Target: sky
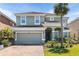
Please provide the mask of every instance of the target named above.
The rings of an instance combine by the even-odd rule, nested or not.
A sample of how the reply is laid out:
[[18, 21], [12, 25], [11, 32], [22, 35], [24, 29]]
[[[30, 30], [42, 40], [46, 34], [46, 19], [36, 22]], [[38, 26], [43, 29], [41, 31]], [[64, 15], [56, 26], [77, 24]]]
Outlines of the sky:
[[[14, 21], [16, 21], [15, 13], [24, 12], [34, 12], [32, 11], [37, 12], [43, 12], [50, 13], [54, 13], [54, 9], [55, 3], [0, 3], [0, 11], [2, 12], [9, 17]], [[69, 23], [74, 20], [78, 17], [79, 17], [79, 3], [70, 3], [68, 6], [69, 10], [67, 15], [65, 16], [69, 17], [68, 21]]]

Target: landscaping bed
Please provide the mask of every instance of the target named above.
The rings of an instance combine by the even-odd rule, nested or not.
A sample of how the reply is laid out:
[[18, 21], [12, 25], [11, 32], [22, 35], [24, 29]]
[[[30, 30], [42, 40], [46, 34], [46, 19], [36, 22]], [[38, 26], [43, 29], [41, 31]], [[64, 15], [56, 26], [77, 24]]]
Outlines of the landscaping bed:
[[51, 51], [49, 51], [53, 49], [54, 48], [49, 48], [44, 46], [44, 55], [47, 56], [79, 56], [79, 44], [75, 44], [75, 45], [72, 46], [74, 47], [68, 48], [66, 49], [70, 50], [66, 53], [55, 53]]

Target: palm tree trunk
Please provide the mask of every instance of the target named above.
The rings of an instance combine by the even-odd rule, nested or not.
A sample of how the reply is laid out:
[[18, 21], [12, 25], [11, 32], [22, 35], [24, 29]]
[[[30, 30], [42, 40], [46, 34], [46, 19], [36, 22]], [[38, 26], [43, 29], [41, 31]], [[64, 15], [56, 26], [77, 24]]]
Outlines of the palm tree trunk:
[[63, 19], [62, 18], [63, 18], [61, 14], [61, 48], [63, 47]]

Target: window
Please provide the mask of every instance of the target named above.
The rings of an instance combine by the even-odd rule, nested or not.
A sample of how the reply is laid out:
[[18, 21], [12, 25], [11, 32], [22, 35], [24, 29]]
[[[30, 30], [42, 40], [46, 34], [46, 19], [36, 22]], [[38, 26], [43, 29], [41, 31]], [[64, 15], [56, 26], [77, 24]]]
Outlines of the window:
[[60, 38], [59, 37], [59, 33], [60, 32], [56, 31], [54, 33], [54, 39]]
[[58, 16], [54, 17], [54, 20], [60, 22], [60, 17], [56, 17]]
[[25, 16], [21, 16], [21, 25], [25, 25], [26, 23], [26, 17]]
[[50, 17], [50, 21], [54, 21], [54, 17]]
[[35, 16], [35, 24], [38, 25], [40, 24], [40, 16]]
[[39, 20], [36, 20], [36, 23], [39, 23]]
[[68, 37], [68, 32], [64, 32], [64, 36], [65, 38]]

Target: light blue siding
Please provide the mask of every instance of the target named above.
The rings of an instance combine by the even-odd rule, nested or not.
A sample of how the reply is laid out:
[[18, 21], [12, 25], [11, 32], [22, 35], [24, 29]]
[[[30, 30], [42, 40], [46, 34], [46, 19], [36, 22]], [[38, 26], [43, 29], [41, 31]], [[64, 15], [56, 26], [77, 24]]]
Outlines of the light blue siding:
[[20, 16], [16, 16], [16, 25], [19, 26], [20, 24]]
[[[35, 25], [34, 22], [34, 16], [26, 16], [26, 25]], [[20, 21], [20, 16], [16, 16], [16, 24], [17, 26], [21, 26]], [[43, 22], [44, 24], [44, 16], [40, 16], [40, 26]]]

